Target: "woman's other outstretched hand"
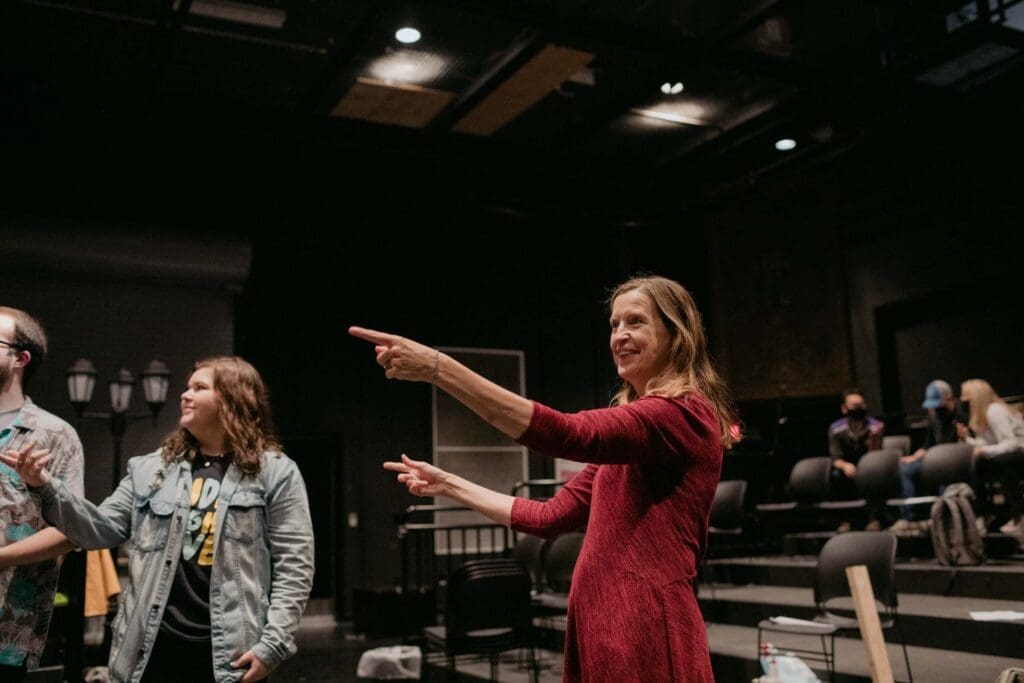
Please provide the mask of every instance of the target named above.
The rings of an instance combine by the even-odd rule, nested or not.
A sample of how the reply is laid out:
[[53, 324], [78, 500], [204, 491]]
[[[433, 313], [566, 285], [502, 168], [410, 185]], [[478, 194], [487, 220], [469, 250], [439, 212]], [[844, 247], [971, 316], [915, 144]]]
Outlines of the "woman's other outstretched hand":
[[402, 454], [400, 462], [388, 461], [383, 464], [384, 469], [400, 473], [397, 478], [399, 482], [406, 485], [410, 493], [417, 496], [430, 497], [445, 495], [447, 491], [447, 479], [449, 474], [437, 467], [422, 461], [415, 461]]
[[385, 369], [386, 378], [410, 381], [436, 382], [440, 359], [439, 351], [403, 337], [360, 327], [354, 326], [349, 328], [349, 334], [374, 344], [377, 363]]
[[36, 449], [35, 441], [27, 443], [21, 450], [10, 450], [0, 453], [0, 461], [16, 471], [23, 481], [31, 487], [40, 487], [49, 483], [51, 476], [44, 466], [50, 459], [50, 450]]

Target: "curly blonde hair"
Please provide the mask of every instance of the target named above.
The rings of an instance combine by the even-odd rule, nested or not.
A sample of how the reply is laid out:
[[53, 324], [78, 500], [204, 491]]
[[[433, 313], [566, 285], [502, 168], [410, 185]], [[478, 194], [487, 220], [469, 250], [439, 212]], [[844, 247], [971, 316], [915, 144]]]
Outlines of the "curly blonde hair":
[[[213, 387], [217, 394], [221, 424], [224, 429], [228, 448], [233, 455], [233, 463], [248, 475], [257, 475], [260, 470], [262, 454], [266, 451], [280, 451], [281, 447], [274, 434], [268, 391], [258, 371], [249, 363], [240, 357], [230, 356], [218, 356], [197, 361], [192, 369], [192, 374], [203, 368], [212, 368], [214, 375]], [[169, 462], [183, 457], [191, 462], [199, 450], [198, 442], [187, 429], [180, 427], [165, 439], [162, 445], [163, 458]]]
[[[707, 347], [706, 336], [701, 316], [690, 293], [678, 282], [657, 276], [640, 276], [631, 279], [617, 286], [606, 302], [610, 307], [618, 297], [632, 291], [639, 291], [648, 296], [659, 312], [669, 332], [671, 348], [669, 366], [649, 381], [645, 390], [646, 395], [677, 397], [693, 391], [700, 391], [711, 403], [717, 413], [723, 447], [727, 448], [737, 441], [736, 418], [727, 386], [716, 369]], [[640, 397], [629, 382], [624, 382], [612, 400], [612, 405], [623, 405]]]

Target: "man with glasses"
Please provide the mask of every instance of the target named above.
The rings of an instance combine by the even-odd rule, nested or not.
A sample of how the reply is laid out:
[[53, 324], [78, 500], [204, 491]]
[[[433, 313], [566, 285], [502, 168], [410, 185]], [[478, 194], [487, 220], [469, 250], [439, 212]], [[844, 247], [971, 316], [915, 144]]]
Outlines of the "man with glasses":
[[[0, 681], [21, 681], [29, 669], [36, 668], [45, 645], [59, 570], [59, 558], [73, 547], [62, 533], [47, 525], [40, 512], [39, 498], [29, 491], [15, 470], [0, 462]], [[49, 451], [47, 469], [79, 495], [83, 494], [83, 450], [76, 431], [64, 421], [34, 404], [23, 391], [45, 358], [47, 347], [46, 334], [39, 322], [22, 310], [0, 306], [0, 450], [22, 459], [34, 451]]]

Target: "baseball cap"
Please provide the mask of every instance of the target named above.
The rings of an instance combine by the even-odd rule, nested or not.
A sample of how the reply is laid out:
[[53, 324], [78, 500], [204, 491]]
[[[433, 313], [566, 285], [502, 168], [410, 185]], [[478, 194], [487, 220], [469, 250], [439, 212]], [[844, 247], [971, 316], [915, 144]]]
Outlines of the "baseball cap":
[[942, 403], [943, 399], [951, 397], [953, 393], [951, 386], [946, 382], [942, 380], [934, 380], [927, 385], [925, 393], [925, 398], [921, 407], [928, 409], [938, 408]]

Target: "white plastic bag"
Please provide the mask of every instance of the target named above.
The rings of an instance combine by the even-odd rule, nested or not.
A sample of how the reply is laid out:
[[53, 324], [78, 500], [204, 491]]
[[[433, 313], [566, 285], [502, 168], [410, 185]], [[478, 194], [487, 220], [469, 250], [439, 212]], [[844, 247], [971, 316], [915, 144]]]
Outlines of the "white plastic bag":
[[398, 645], [389, 647], [379, 647], [363, 652], [360, 658], [357, 668], [357, 677], [367, 679], [419, 679], [422, 665], [422, 654], [420, 648], [415, 646]]
[[[791, 653], [786, 655], [773, 655], [775, 660], [777, 680], [781, 683], [821, 683], [818, 678], [807, 664]], [[768, 675], [770, 668], [770, 661], [772, 657], [761, 657], [762, 670]]]

